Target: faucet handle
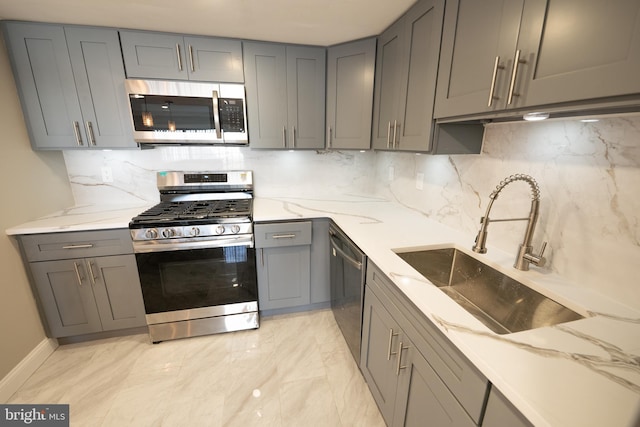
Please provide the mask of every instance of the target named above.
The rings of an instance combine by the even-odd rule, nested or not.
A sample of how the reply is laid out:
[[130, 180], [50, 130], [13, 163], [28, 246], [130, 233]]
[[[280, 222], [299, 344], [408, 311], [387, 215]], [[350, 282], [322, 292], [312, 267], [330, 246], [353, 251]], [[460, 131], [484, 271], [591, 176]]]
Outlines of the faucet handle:
[[540, 251], [538, 255], [534, 255], [533, 253], [528, 253], [524, 254], [523, 258], [539, 267], [543, 267], [546, 263], [546, 259], [543, 255], [547, 245], [546, 241], [542, 243], [542, 245]]

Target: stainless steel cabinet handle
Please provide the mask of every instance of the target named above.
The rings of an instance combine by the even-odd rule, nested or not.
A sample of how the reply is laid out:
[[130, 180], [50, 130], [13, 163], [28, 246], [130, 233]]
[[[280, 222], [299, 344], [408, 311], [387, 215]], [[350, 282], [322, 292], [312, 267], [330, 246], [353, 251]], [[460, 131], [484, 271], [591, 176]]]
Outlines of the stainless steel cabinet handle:
[[295, 238], [296, 236], [296, 234], [282, 234], [278, 235], [272, 235], [272, 238], [275, 239], [284, 239]]
[[261, 264], [263, 268], [264, 266], [264, 250], [265, 249], [261, 248]]
[[218, 92], [214, 90], [212, 93], [213, 115], [214, 115], [214, 125], [216, 133], [216, 138], [221, 139], [222, 137], [221, 124], [220, 120], [219, 107], [219, 99]]
[[89, 271], [89, 275], [92, 285], [94, 285], [95, 286], [97, 278], [99, 278], [94, 274], [94, 270], [92, 266], [92, 262], [91, 261], [87, 261], [87, 263]]
[[396, 375], [399, 376], [400, 370], [403, 369], [407, 368], [407, 366], [401, 366], [402, 352], [402, 351], [407, 349], [410, 347], [403, 347], [403, 342], [400, 342], [399, 345], [397, 353], [398, 355], [396, 369]]
[[286, 126], [283, 126], [283, 147], [286, 148], [287, 146], [287, 141], [286, 130]]
[[387, 147], [388, 149], [391, 148], [391, 121], [388, 122], [387, 139]]
[[392, 328], [391, 330], [390, 328], [389, 333], [388, 351], [387, 360], [389, 361], [391, 357], [391, 355], [393, 355], [397, 354], [396, 352], [392, 352], [392, 341], [394, 336], [398, 336], [398, 333], [394, 333]]
[[75, 244], [71, 245], [66, 245], [61, 248], [65, 249], [74, 249], [91, 248], [95, 245], [92, 244]]
[[74, 267], [75, 271], [78, 281], [79, 286], [82, 286], [83, 284], [84, 279], [81, 275], [80, 271], [80, 267], [77, 262], [74, 261]]
[[176, 52], [177, 56], [178, 64], [179, 71], [183, 71], [183, 67], [181, 53], [180, 44], [178, 43], [176, 43]]
[[327, 130], [327, 149], [331, 148], [331, 137], [332, 129], [330, 125]]
[[78, 122], [76, 121], [73, 122], [73, 127], [75, 136], [77, 143], [79, 146], [83, 146], [84, 145], [80, 131], [80, 126]]
[[192, 45], [189, 45], [188, 49], [189, 51], [190, 67], [192, 72], [195, 72], [194, 59], [193, 53], [193, 49]]
[[514, 92], [518, 72], [519, 64], [525, 64], [526, 61], [520, 59], [521, 54], [521, 50], [518, 49], [515, 55], [512, 73], [508, 96], [507, 105], [511, 105], [513, 100], [513, 96], [520, 96], [520, 94]]
[[397, 148], [397, 144], [396, 140], [397, 130], [398, 125], [397, 120], [394, 120], [393, 131], [393, 139], [392, 148], [395, 149]]
[[292, 131], [293, 136], [292, 143], [292, 148], [296, 148], [296, 142], [297, 144], [296, 137], [296, 128], [297, 127], [293, 126]]
[[497, 100], [500, 98], [496, 96], [495, 95], [495, 88], [497, 76], [497, 73], [499, 69], [501, 70], [505, 68], [505, 67], [499, 64], [500, 60], [500, 56], [496, 56], [493, 71], [491, 83], [488, 103], [488, 107], [492, 107], [493, 100]]
[[94, 133], [92, 123], [89, 121], [85, 122], [87, 133], [90, 145], [95, 146], [96, 146], [95, 134]]

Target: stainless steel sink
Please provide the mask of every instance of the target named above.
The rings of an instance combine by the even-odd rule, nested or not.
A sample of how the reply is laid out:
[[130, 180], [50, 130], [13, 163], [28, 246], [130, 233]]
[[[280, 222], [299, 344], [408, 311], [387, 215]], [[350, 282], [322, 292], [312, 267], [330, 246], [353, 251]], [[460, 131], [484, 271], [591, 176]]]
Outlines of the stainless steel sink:
[[539, 293], [470, 256], [454, 248], [411, 251], [403, 252], [398, 250], [396, 254], [433, 283], [467, 311], [493, 331], [499, 334], [506, 334], [558, 324], [583, 318], [581, 315]]

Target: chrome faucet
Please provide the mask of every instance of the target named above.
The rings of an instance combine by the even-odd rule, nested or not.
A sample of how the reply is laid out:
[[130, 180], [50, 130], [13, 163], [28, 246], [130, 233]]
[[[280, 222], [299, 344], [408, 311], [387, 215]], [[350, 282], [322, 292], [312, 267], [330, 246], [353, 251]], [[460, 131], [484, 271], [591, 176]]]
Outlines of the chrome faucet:
[[[481, 218], [481, 227], [476, 238], [472, 251], [479, 253], [486, 253], [487, 228], [490, 222], [519, 221], [528, 221], [523, 241], [520, 245], [514, 267], [520, 270], [529, 270], [529, 264], [532, 263], [538, 266], [543, 266], [546, 261], [543, 255], [547, 242], [543, 243], [539, 254], [534, 254], [531, 243], [536, 224], [538, 218], [540, 191], [537, 182], [531, 176], [522, 174], [514, 174], [501, 181], [494, 191], [490, 195], [490, 200], [484, 217]], [[509, 184], [516, 181], [524, 181], [528, 183], [531, 188], [532, 194], [532, 199], [530, 212], [528, 217], [521, 218], [493, 219], [489, 218], [490, 211], [500, 192]]]

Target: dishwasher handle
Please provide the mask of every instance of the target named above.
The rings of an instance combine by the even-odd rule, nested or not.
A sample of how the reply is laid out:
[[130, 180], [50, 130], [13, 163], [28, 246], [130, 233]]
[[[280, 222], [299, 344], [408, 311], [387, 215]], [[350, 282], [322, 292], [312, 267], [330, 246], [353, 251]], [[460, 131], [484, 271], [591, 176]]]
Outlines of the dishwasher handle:
[[337, 240], [334, 234], [330, 232], [330, 242], [333, 249], [336, 252], [346, 261], [358, 270], [362, 270], [362, 266], [363, 266], [362, 262], [358, 261], [351, 257], [345, 252], [340, 248], [336, 242]]

